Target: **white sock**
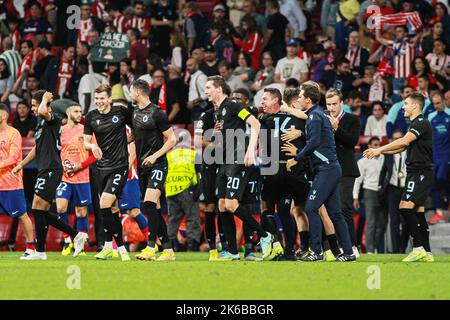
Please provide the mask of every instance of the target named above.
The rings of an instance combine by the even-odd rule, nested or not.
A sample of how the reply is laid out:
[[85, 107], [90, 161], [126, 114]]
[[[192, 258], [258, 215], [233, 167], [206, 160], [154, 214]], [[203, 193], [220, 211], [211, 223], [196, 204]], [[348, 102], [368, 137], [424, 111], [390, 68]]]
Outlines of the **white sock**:
[[415, 247], [414, 246], [413, 251], [417, 251], [425, 249], [421, 246], [419, 247]]
[[173, 253], [173, 249], [165, 249], [164, 251], [171, 253]]
[[72, 243], [72, 241], [70, 237], [64, 237], [64, 243], [67, 244]]
[[155, 248], [153, 247], [147, 246], [147, 248], [148, 248], [154, 253], [155, 252]]
[[273, 243], [273, 247], [274, 247], [280, 244], [278, 241]]
[[105, 241], [105, 245], [104, 246], [108, 248], [112, 249], [112, 241]]

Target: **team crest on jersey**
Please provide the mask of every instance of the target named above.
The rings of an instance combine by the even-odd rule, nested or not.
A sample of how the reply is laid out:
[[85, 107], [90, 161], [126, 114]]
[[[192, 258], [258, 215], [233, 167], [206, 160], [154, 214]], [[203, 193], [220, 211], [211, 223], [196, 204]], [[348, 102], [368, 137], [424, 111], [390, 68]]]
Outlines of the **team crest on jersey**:
[[226, 110], [224, 107], [222, 111], [222, 116], [225, 116], [226, 114]]
[[147, 122], [148, 121], [148, 117], [146, 114], [143, 118], [143, 122]]
[[113, 116], [112, 121], [114, 123], [118, 123], [119, 119], [117, 116]]

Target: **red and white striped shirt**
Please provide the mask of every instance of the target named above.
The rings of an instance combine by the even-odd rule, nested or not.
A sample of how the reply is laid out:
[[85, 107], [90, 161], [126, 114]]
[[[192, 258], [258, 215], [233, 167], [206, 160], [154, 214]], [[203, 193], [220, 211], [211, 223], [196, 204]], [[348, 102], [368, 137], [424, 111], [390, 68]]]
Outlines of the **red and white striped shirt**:
[[[151, 22], [150, 18], [146, 17], [140, 17], [134, 16], [130, 21], [129, 19], [128, 27], [131, 28], [137, 28], [141, 33], [145, 30], [149, 32], [151, 27]], [[148, 37], [147, 38], [143, 38], [139, 41], [143, 44], [148, 48], [150, 48], [150, 43]]]
[[113, 23], [114, 26], [117, 30], [117, 32], [122, 33], [126, 33], [128, 29], [128, 21], [126, 17], [124, 15], [120, 14], [120, 15], [114, 18]]
[[413, 62], [415, 55], [415, 48], [413, 44], [408, 39], [404, 39], [401, 41], [395, 41], [389, 40], [389, 46], [392, 50], [393, 54], [393, 67], [395, 71], [395, 78], [407, 78], [410, 74], [412, 70], [411, 66]]
[[93, 24], [91, 18], [87, 19], [89, 20], [84, 20], [80, 21], [80, 24], [77, 31], [78, 31], [78, 41], [81, 42], [88, 42], [89, 38], [89, 30], [90, 32], [93, 27]]
[[13, 49], [19, 51], [20, 49], [21, 35], [19, 30], [15, 30], [11, 35], [11, 39], [13, 43]]
[[98, 18], [103, 21], [106, 21], [108, 17], [108, 14], [105, 9], [106, 6], [105, 3], [98, 1], [95, 2], [95, 3], [91, 5], [91, 9], [92, 15]]
[[20, 64], [20, 65], [18, 73], [17, 78], [20, 78], [22, 73], [23, 71], [24, 73], [26, 69], [30, 70], [31, 68], [32, 63], [33, 53], [29, 53], [26, 57], [23, 58]]

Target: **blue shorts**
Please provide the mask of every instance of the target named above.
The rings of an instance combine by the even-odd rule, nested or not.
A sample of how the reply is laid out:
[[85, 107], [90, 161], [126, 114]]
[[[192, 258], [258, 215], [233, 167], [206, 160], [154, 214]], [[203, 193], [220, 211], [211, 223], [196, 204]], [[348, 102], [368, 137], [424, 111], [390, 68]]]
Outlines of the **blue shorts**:
[[13, 218], [17, 218], [23, 215], [27, 212], [27, 209], [25, 197], [23, 188], [18, 190], [4, 191], [0, 191], [0, 214], [7, 214]]
[[140, 208], [140, 189], [139, 180], [137, 179], [128, 180], [124, 187], [122, 193], [121, 198], [119, 198], [119, 209], [122, 210], [130, 210], [136, 208]]
[[57, 189], [56, 198], [60, 198], [74, 201], [73, 202], [73, 205], [77, 207], [84, 207], [90, 205], [92, 201], [90, 183], [74, 184], [69, 183], [61, 181]]

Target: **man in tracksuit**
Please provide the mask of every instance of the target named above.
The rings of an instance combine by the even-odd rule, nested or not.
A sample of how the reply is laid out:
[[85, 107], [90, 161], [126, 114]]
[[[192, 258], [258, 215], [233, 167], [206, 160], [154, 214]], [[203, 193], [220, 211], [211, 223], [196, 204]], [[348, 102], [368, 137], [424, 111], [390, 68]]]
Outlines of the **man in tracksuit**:
[[310, 240], [312, 251], [299, 260], [306, 262], [313, 261], [323, 261], [323, 254], [321, 245], [322, 239], [322, 228], [321, 221], [318, 210], [322, 204], [324, 204], [334, 225], [344, 253], [338, 256], [336, 261], [343, 262], [357, 260], [353, 252], [347, 225], [341, 213], [341, 209], [339, 189], [339, 183], [342, 173], [337, 157], [334, 136], [330, 122], [323, 111], [321, 107], [316, 104], [320, 101], [320, 90], [318, 84], [312, 81], [302, 85], [298, 100], [301, 107], [307, 113], [308, 117], [306, 124], [306, 146], [298, 152], [295, 158], [288, 160], [287, 165], [288, 172], [301, 159], [305, 157], [310, 157], [315, 176], [306, 202], [305, 209], [308, 217], [310, 228]]

